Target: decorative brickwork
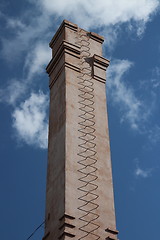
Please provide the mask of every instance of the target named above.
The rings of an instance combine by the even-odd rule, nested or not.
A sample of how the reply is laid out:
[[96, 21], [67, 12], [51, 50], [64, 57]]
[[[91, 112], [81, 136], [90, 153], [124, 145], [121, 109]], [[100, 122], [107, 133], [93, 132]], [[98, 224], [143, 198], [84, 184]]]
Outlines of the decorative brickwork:
[[52, 49], [52, 58], [46, 69], [49, 75], [50, 99], [49, 138], [48, 157], [47, 187], [46, 194], [46, 211], [45, 234], [43, 240], [67, 240], [71, 239], [80, 240], [96, 240], [100, 239], [117, 240], [117, 235], [115, 219], [111, 164], [107, 116], [106, 103], [105, 83], [106, 79], [106, 70], [110, 61], [102, 57], [102, 45], [104, 38], [95, 33], [86, 31], [80, 28], [75, 24], [64, 20], [57, 32], [49, 44]]

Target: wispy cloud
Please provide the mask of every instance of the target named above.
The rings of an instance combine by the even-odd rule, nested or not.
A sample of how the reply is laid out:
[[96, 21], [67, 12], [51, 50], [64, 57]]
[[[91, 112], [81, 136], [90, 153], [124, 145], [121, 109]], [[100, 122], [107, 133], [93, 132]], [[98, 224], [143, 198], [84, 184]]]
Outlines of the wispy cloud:
[[125, 79], [125, 75], [130, 69], [133, 65], [133, 63], [128, 60], [113, 60], [110, 67], [108, 70], [107, 75], [108, 73], [107, 83], [108, 95], [112, 97], [112, 102], [117, 103], [121, 111], [121, 122], [126, 121], [128, 121], [132, 129], [140, 130], [140, 125], [141, 127], [142, 122], [144, 122], [149, 114], [148, 110], [145, 107], [144, 103], [140, 100], [137, 97], [133, 89], [129, 84], [128, 86], [124, 80]]
[[25, 15], [25, 18], [21, 17], [17, 19], [10, 18], [6, 16], [5, 15], [6, 23], [5, 27], [7, 31], [5, 32], [10, 32], [10, 35], [5, 36], [1, 35], [0, 38], [2, 46], [1, 51], [1, 57], [2, 57], [8, 61], [13, 61], [15, 58], [18, 62], [20, 56], [21, 57], [24, 52], [32, 50], [32, 47], [36, 46], [37, 43], [41, 40], [43, 35], [43, 40], [41, 41], [45, 41], [48, 35], [48, 34], [47, 30], [51, 23], [50, 21], [50, 17], [46, 14], [35, 10], [35, 16], [31, 15], [30, 16], [30, 11], [27, 16], [30, 20], [29, 24], [28, 22], [28, 18], [27, 20]]
[[105, 28], [102, 28], [99, 32], [99, 34], [103, 36], [105, 40], [104, 41], [103, 48], [105, 53], [105, 49], [107, 49], [107, 52], [111, 52], [113, 51], [115, 46], [117, 42], [118, 37], [121, 31], [120, 25], [119, 24], [115, 24], [117, 25], [114, 25], [114, 27], [111, 25]]
[[51, 57], [51, 52], [49, 48], [48, 49], [48, 44], [46, 43], [39, 42], [33, 50], [28, 53], [25, 59], [25, 61], [23, 69], [23, 74], [26, 78], [17, 79], [13, 79], [9, 81], [6, 87], [0, 89], [0, 102], [6, 102], [6, 103], [14, 106], [17, 102], [18, 99], [25, 95], [25, 94], [28, 90], [28, 89], [32, 87], [32, 83], [38, 80], [41, 73], [45, 71], [45, 67], [49, 61]]
[[37, 93], [39, 94], [32, 93], [30, 97], [23, 102], [19, 107], [16, 107], [12, 115], [13, 119], [13, 128], [15, 129], [17, 138], [23, 142], [27, 143], [29, 145], [33, 145], [44, 149], [47, 148], [48, 130], [48, 123], [47, 119], [46, 112], [48, 105], [48, 97], [41, 92]]
[[[107, 71], [107, 89], [108, 101], [118, 107], [119, 114], [121, 123], [128, 123], [131, 129], [139, 133], [139, 134], [143, 134], [146, 138], [150, 148], [159, 143], [160, 141], [160, 126], [159, 122], [155, 119], [155, 114], [159, 114], [159, 109], [157, 109], [157, 103], [159, 96], [159, 90], [157, 93], [156, 91], [159, 87], [159, 78], [156, 78], [155, 82], [156, 86], [153, 86], [152, 79], [147, 80], [142, 84], [148, 88], [143, 88], [144, 95], [147, 94], [147, 100], [143, 97], [143, 101], [136, 95], [135, 91], [131, 85], [127, 80], [127, 75], [128, 73], [134, 65], [134, 63], [127, 60], [112, 60], [110, 66]], [[143, 171], [138, 167], [137, 174], [143, 174]], [[157, 68], [156, 70], [156, 77], [157, 75]]]
[[153, 90], [151, 91], [156, 92], [158, 90], [159, 92], [160, 86], [160, 66], [156, 66], [151, 69], [150, 70], [150, 74], [147, 79], [146, 79], [142, 81], [141, 79], [140, 84], [140, 88], [147, 90], [149, 89], [150, 91]]
[[25, 94], [26, 90], [26, 83], [22, 82], [24, 81], [19, 81], [15, 79], [11, 79], [13, 80], [10, 80], [5, 88], [1, 88], [0, 91], [0, 102], [5, 102], [10, 105], [15, 105], [16, 100], [22, 95]]
[[138, 177], [146, 178], [150, 177], [153, 170], [154, 169], [144, 169], [146, 170], [139, 168], [141, 167], [137, 167], [135, 171], [135, 176]]
[[44, 70], [43, 66], [47, 65], [47, 64], [51, 58], [51, 51], [48, 46], [47, 42], [38, 42], [34, 49], [28, 53], [25, 61], [24, 70], [27, 74], [27, 81], [31, 80], [35, 75], [38, 75], [45, 71]]
[[158, 144], [156, 143], [160, 142], [160, 126], [156, 124], [157, 125], [153, 126], [150, 130], [149, 128], [148, 135], [149, 141], [153, 144]]
[[159, 87], [160, 87], [160, 67], [156, 66], [152, 71], [152, 78], [151, 79], [152, 87], [155, 89]]
[[6, 18], [6, 23], [8, 28], [10, 29], [10, 28], [18, 30], [16, 29], [22, 29], [26, 28], [26, 26], [20, 19]]
[[156, 168], [154, 167], [140, 167], [140, 159], [136, 158], [137, 159], [134, 159], [135, 164], [135, 168], [133, 172], [133, 174], [136, 179], [143, 178], [148, 178], [152, 176], [153, 170], [154, 172]]

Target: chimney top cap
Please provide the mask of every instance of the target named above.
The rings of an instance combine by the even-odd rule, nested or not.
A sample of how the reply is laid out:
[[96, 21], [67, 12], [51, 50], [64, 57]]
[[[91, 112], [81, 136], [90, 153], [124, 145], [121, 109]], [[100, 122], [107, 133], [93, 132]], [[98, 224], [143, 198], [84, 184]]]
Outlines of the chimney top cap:
[[[52, 49], [52, 47], [54, 43], [60, 35], [60, 34], [64, 28], [69, 28], [76, 32], [79, 30], [77, 29], [82, 29], [78, 27], [78, 25], [71, 22], [65, 19], [64, 19], [57, 31], [51, 41], [49, 45]], [[85, 31], [93, 40], [99, 41], [97, 42], [103, 43], [104, 39], [104, 37], [99, 35], [99, 34], [93, 32], [89, 32], [83, 29], [81, 30]]]

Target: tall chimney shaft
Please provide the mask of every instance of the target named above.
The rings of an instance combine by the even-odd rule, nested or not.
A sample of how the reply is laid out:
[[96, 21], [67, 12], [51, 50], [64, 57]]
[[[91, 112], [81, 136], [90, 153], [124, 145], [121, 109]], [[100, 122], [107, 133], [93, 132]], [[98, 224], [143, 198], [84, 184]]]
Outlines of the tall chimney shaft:
[[50, 88], [50, 107], [49, 130], [48, 165], [46, 199], [46, 212], [45, 235], [43, 240], [67, 240], [71, 239], [82, 240], [96, 240], [101, 239], [116, 240], [118, 231], [116, 230], [111, 163], [106, 105], [106, 94], [105, 90], [106, 70], [109, 64], [108, 60], [102, 57], [102, 45], [104, 38], [95, 33], [86, 31], [80, 28], [75, 24], [64, 20], [50, 43], [52, 50], [52, 58], [47, 67], [47, 72], [50, 78], [49, 86]]

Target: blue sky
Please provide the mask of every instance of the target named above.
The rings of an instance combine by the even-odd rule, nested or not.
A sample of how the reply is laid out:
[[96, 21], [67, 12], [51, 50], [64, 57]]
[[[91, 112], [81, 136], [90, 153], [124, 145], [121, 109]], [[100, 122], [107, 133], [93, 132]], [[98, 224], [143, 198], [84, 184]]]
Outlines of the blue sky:
[[[119, 239], [127, 240], [158, 239], [160, 224], [159, 218], [160, 214], [160, 193], [159, 189], [160, 175], [160, 72], [160, 5], [158, 0], [98, 0], [76, 0], [51, 0], [14, 0], [1, 0], [0, 5], [0, 63], [1, 68], [0, 95], [1, 122], [0, 129], [1, 136], [0, 153], [1, 166], [0, 171], [0, 186], [1, 192], [0, 203], [0, 210], [1, 214], [0, 225], [1, 238], [5, 240], [15, 239], [20, 240], [26, 240], [35, 228], [43, 222], [45, 209], [45, 195], [47, 155], [48, 108], [49, 100], [48, 77], [45, 71], [45, 67], [51, 58], [51, 51], [48, 44], [62, 20], [67, 19], [90, 31], [97, 32], [105, 37], [105, 42], [103, 50], [105, 57], [111, 60], [111, 64], [107, 72], [107, 91], [109, 123], [114, 185], [117, 228], [120, 232]], [[43, 235], [43, 227], [31, 239], [36, 240], [41, 239]]]

